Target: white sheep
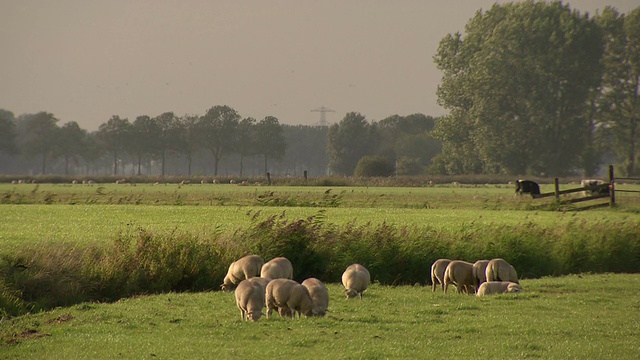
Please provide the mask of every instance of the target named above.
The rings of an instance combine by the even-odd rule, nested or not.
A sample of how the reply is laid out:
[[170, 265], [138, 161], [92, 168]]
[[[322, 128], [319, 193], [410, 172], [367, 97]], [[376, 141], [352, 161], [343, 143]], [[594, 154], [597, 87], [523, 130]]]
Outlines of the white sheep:
[[260, 285], [265, 289], [266, 289], [266, 287], [271, 280], [272, 279], [257, 277], [253, 277], [248, 279], [247, 280], [255, 284], [259, 284]]
[[319, 316], [325, 316], [328, 308], [329, 302], [329, 294], [327, 288], [323, 282], [316, 278], [309, 278], [305, 280], [300, 284], [306, 287], [317, 310]]
[[448, 286], [452, 284], [456, 286], [458, 293], [462, 293], [464, 291], [469, 294], [472, 292], [475, 285], [473, 274], [473, 264], [465, 261], [458, 260], [454, 260], [450, 262], [445, 271], [444, 278], [444, 291], [447, 292]]
[[505, 260], [500, 258], [496, 258], [489, 261], [488, 265], [487, 265], [485, 274], [486, 276], [486, 281], [508, 281], [516, 283], [519, 283], [517, 273], [514, 267]]
[[431, 269], [431, 273], [432, 291], [435, 292], [437, 284], [441, 284], [444, 292], [444, 273], [448, 264], [452, 261], [448, 259], [438, 259], [432, 264]]
[[370, 273], [363, 265], [359, 264], [352, 264], [347, 267], [342, 276], [342, 283], [345, 289], [345, 293], [348, 298], [354, 298], [357, 294], [362, 301], [363, 292], [368, 288], [370, 280]]
[[318, 311], [306, 287], [292, 280], [288, 279], [279, 278], [270, 281], [266, 288], [265, 301], [267, 309], [267, 318], [269, 318], [273, 309], [277, 309], [281, 317], [290, 317], [295, 318], [296, 314], [300, 317], [301, 315], [308, 316], [318, 315]]
[[483, 296], [496, 294], [507, 293], [517, 293], [522, 291], [522, 287], [518, 284], [513, 282], [503, 281], [489, 281], [481, 284], [476, 295], [477, 296]]
[[481, 284], [487, 281], [486, 276], [486, 268], [489, 262], [489, 260], [477, 260], [473, 265], [473, 273], [475, 284], [476, 286]]
[[245, 279], [240, 282], [235, 290], [236, 303], [241, 312], [241, 318], [244, 320], [251, 320], [254, 322], [258, 321], [262, 314], [262, 309], [265, 304], [265, 288], [258, 282], [254, 282], [249, 279]]
[[265, 278], [276, 279], [280, 278], [289, 279], [293, 279], [293, 267], [291, 262], [287, 258], [283, 257], [276, 257], [265, 263], [262, 267], [260, 271], [260, 277]]
[[257, 255], [248, 255], [234, 262], [229, 266], [227, 274], [224, 279], [221, 289], [225, 291], [230, 291], [240, 282], [246, 279], [258, 276], [261, 268], [264, 263], [263, 259]]

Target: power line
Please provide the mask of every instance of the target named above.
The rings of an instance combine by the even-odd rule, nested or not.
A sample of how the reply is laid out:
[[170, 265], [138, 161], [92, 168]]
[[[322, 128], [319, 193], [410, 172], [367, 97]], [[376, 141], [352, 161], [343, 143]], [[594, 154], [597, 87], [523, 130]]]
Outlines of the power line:
[[309, 110], [312, 112], [319, 112], [320, 114], [320, 118], [319, 125], [322, 126], [328, 126], [328, 124], [326, 120], [326, 113], [329, 112], [335, 112], [335, 111], [323, 105], [319, 107], [320, 108]]

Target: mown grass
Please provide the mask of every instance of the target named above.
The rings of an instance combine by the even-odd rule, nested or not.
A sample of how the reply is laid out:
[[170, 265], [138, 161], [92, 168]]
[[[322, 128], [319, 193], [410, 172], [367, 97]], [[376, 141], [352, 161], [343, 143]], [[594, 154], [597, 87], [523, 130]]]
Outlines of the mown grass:
[[459, 358], [629, 359], [639, 352], [640, 301], [637, 297], [640, 275], [611, 274], [583, 275], [523, 280], [524, 293], [481, 298], [453, 293], [431, 292], [429, 287], [371, 285], [362, 301], [345, 299], [339, 284], [329, 284], [331, 310], [325, 318], [307, 318], [292, 320], [278, 318], [262, 319], [257, 323], [242, 322], [232, 294], [223, 292], [173, 293], [124, 299], [113, 304], [87, 303], [7, 320], [0, 322], [0, 358], [23, 359], [200, 358], [318, 358], [322, 359]]

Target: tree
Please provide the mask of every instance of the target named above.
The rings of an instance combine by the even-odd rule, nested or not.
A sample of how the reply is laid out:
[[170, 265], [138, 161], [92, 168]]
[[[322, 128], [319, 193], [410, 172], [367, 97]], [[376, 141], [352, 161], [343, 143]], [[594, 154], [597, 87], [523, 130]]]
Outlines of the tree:
[[16, 141], [15, 118], [12, 112], [0, 109], [0, 153], [5, 153], [10, 154], [14, 153], [17, 149], [16, 145]]
[[335, 174], [342, 175], [352, 175], [359, 160], [366, 155], [374, 155], [379, 143], [379, 138], [376, 130], [376, 126], [368, 123], [363, 115], [356, 112], [352, 112], [347, 114], [339, 123], [332, 125], [329, 129], [327, 146], [327, 150], [329, 159], [329, 167]]
[[237, 134], [238, 124], [241, 116], [231, 107], [218, 105], [213, 107], [199, 120], [198, 125], [199, 143], [205, 148], [211, 151], [214, 158], [214, 175], [218, 175], [218, 168], [220, 160], [226, 154], [234, 150]]
[[236, 152], [238, 153], [240, 160], [240, 168], [239, 175], [243, 177], [244, 158], [257, 154], [256, 142], [257, 138], [256, 119], [249, 117], [240, 120], [238, 127], [238, 136], [236, 146]]
[[82, 129], [76, 121], [66, 122], [60, 129], [58, 141], [56, 148], [56, 153], [60, 155], [64, 158], [65, 166], [65, 175], [69, 175], [69, 165], [72, 160], [78, 167], [79, 161], [86, 148], [87, 133], [86, 130]]
[[362, 157], [358, 162], [356, 167], [354, 171], [354, 175], [358, 177], [388, 177], [394, 175], [394, 165], [386, 158], [382, 156], [374, 156], [368, 155]]
[[448, 161], [459, 162], [462, 171], [505, 172], [515, 174], [527, 173], [565, 175], [577, 168], [590, 130], [586, 116], [589, 94], [599, 86], [602, 69], [599, 61], [603, 50], [600, 32], [595, 22], [559, 2], [550, 3], [527, 1], [520, 3], [496, 4], [489, 11], [476, 13], [467, 25], [464, 40], [461, 34], [448, 35], [441, 41], [434, 60], [443, 74], [442, 82], [437, 91], [439, 102], [451, 112], [437, 127], [435, 133], [445, 144], [442, 152], [451, 151]]
[[283, 130], [277, 118], [271, 116], [267, 116], [256, 124], [255, 129], [255, 153], [264, 156], [264, 173], [268, 173], [268, 159], [271, 158], [281, 160], [286, 150], [287, 145], [284, 137]]
[[156, 140], [157, 153], [161, 161], [161, 176], [165, 175], [166, 156], [168, 151], [177, 149], [179, 140], [180, 126], [179, 119], [175, 116], [173, 112], [166, 112], [154, 118], [159, 130], [158, 137]]
[[637, 173], [636, 163], [638, 155], [638, 147], [640, 143], [640, 6], [627, 15], [619, 14], [613, 7], [605, 7], [602, 13], [596, 17], [596, 21], [604, 31], [605, 50], [602, 61], [605, 68], [602, 84], [602, 93], [598, 103], [606, 129], [612, 136], [615, 151], [624, 159], [626, 175], [630, 176]]
[[159, 151], [159, 146], [158, 142], [161, 135], [161, 130], [156, 120], [146, 115], [138, 116], [131, 126], [127, 134], [126, 148], [128, 153], [136, 158], [137, 162], [137, 175], [141, 175], [141, 164], [144, 157], [150, 157]]
[[179, 118], [175, 130], [175, 150], [183, 154], [187, 157], [188, 169], [188, 176], [191, 177], [192, 169], [193, 156], [196, 152], [198, 148], [197, 136], [198, 132], [197, 127], [199, 117], [195, 115], [184, 115], [183, 117]]
[[25, 115], [26, 137], [23, 141], [22, 145], [24, 154], [28, 156], [34, 156], [39, 155], [41, 158], [41, 175], [46, 174], [46, 166], [49, 159], [55, 157], [54, 150], [58, 143], [59, 129], [57, 124], [58, 120], [52, 113], [40, 112], [34, 115]]
[[119, 155], [120, 153], [125, 151], [128, 140], [131, 124], [127, 118], [121, 119], [118, 115], [113, 115], [107, 122], [100, 125], [98, 130], [97, 137], [104, 149], [112, 154], [113, 158], [113, 174], [117, 175]]

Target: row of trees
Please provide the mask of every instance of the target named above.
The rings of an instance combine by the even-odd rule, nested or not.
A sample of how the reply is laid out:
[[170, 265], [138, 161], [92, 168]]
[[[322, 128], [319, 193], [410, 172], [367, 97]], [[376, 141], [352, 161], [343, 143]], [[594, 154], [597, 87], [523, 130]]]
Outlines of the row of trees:
[[440, 143], [428, 135], [436, 123], [434, 118], [419, 114], [404, 117], [395, 115], [378, 122], [369, 122], [360, 113], [348, 113], [341, 122], [330, 127], [281, 125], [276, 117], [268, 116], [259, 121], [249, 117], [244, 119], [233, 109], [227, 106], [213, 106], [204, 116], [188, 115], [179, 117], [168, 111], [156, 117], [138, 116], [133, 122], [115, 115], [93, 132], [85, 131], [75, 121], [58, 126], [59, 120], [51, 113], [24, 114], [15, 118], [11, 112], [0, 109], [0, 173], [88, 175], [192, 175], [194, 171], [200, 175], [218, 175], [222, 171], [223, 175], [242, 176], [264, 175], [268, 171], [280, 175], [301, 176], [304, 170], [314, 177], [329, 174], [352, 175], [359, 161], [364, 157], [373, 157], [384, 162], [389, 171], [368, 173], [364, 175], [421, 174], [429, 166], [431, 158], [440, 151]]
[[593, 18], [572, 10], [561, 2], [539, 2], [527, 1], [493, 6], [489, 11], [476, 13], [466, 26], [464, 36], [458, 32], [442, 39], [434, 59], [443, 76], [437, 91], [439, 103], [450, 111], [437, 125], [433, 135], [443, 141], [443, 153], [435, 160], [437, 172], [450, 174], [495, 172], [561, 176], [580, 170], [587, 176], [592, 176], [608, 154], [614, 154], [629, 175], [637, 174], [638, 144], [640, 140], [640, 7], [625, 15], [608, 6]]

